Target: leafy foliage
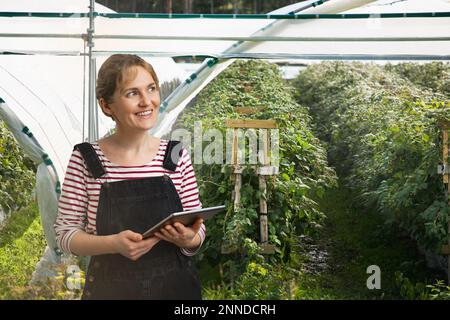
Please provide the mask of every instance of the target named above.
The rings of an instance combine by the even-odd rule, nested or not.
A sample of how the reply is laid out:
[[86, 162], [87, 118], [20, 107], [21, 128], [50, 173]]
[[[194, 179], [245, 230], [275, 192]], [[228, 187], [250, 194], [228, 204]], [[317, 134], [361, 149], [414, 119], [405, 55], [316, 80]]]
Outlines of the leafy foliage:
[[44, 250], [46, 244], [41, 225], [37, 207], [35, 203], [31, 203], [28, 207], [24, 208], [7, 219], [5, 226], [2, 230], [0, 236], [0, 298], [12, 298], [13, 291], [18, 288], [26, 286], [32, 275], [32, 273]]
[[390, 64], [385, 65], [385, 69], [396, 73], [412, 82], [419, 87], [431, 89], [432, 91], [445, 94], [447, 97], [450, 96], [450, 65], [440, 62], [432, 62], [425, 64], [412, 63]]
[[395, 274], [396, 279], [396, 283], [400, 291], [401, 297], [408, 300], [450, 300], [450, 286], [445, 285], [444, 280], [438, 280], [433, 284], [425, 284], [420, 282], [416, 283], [411, 282], [411, 280], [404, 276], [400, 271]]
[[[329, 158], [346, 184], [358, 192], [359, 196], [357, 200], [370, 207], [376, 206], [387, 217], [387, 221], [399, 225], [421, 244], [428, 248], [438, 250], [441, 244], [447, 241], [447, 224], [449, 220], [447, 201], [444, 196], [442, 178], [435, 170], [440, 161], [441, 147], [439, 123], [444, 119], [448, 119], [450, 104], [445, 92], [436, 92], [445, 87], [438, 81], [418, 86], [402, 76], [406, 74], [413, 77], [417, 70], [429, 70], [420, 77], [415, 78], [415, 82], [428, 81], [437, 68], [449, 70], [448, 66], [442, 66], [434, 64], [417, 67], [406, 66], [384, 67], [371, 64], [332, 62], [326, 62], [310, 66], [300, 73], [294, 83], [298, 90], [296, 94], [298, 101], [308, 107], [316, 123], [316, 133], [329, 144]], [[435, 92], [426, 87], [432, 87]]]
[[0, 121], [0, 206], [7, 214], [19, 208], [27, 205], [31, 200], [32, 191], [34, 184], [35, 174], [34, 176], [35, 169], [34, 165], [30, 159], [25, 156], [11, 133], [6, 127], [3, 121]]
[[261, 300], [286, 299], [293, 298], [290, 289], [290, 285], [294, 279], [293, 275], [283, 266], [266, 262], [263, 256], [259, 253], [259, 249], [257, 243], [247, 238], [244, 245], [250, 258], [246, 260], [244, 271], [232, 282], [225, 284], [218, 285], [215, 289], [206, 287], [204, 290], [204, 296], [206, 299]]
[[[176, 126], [193, 132], [194, 121], [202, 120], [203, 131], [217, 128], [225, 138], [225, 119], [275, 119], [279, 127], [280, 157], [279, 174], [268, 179], [268, 195], [269, 242], [277, 246], [277, 254], [270, 259], [287, 262], [290, 260], [291, 245], [295, 234], [314, 232], [319, 226], [324, 216], [314, 199], [322, 196], [325, 189], [337, 183], [334, 172], [327, 164], [326, 151], [310, 129], [310, 119], [305, 108], [295, 102], [290, 88], [284, 81], [276, 65], [256, 60], [236, 62], [221, 74], [201, 92], [195, 104], [183, 113]], [[235, 184], [230, 180], [232, 168], [228, 165], [217, 164], [207, 165], [194, 163], [200, 190], [200, 197], [204, 206], [216, 205], [220, 203], [228, 204], [228, 212], [207, 222], [208, 236], [204, 245], [205, 251], [199, 257], [206, 264], [223, 267], [226, 271], [222, 276], [222, 280], [231, 281], [248, 269], [246, 261], [250, 256], [244, 245], [246, 241], [259, 239], [259, 200], [260, 192], [257, 177], [252, 166], [247, 166], [242, 175], [241, 208], [234, 213], [230, 197]], [[264, 106], [258, 113], [248, 116], [236, 113], [232, 107], [255, 107]], [[222, 251], [230, 254], [223, 255]]]

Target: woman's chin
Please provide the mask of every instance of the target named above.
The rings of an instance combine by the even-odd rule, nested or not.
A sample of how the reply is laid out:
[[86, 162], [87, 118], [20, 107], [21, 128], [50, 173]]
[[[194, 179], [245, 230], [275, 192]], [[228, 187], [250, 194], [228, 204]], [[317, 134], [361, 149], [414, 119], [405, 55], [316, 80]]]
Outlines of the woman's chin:
[[135, 123], [135, 128], [138, 129], [144, 130], [148, 130], [152, 129], [155, 125], [157, 121], [155, 120], [157, 119], [149, 119], [145, 121], [141, 121], [137, 123]]

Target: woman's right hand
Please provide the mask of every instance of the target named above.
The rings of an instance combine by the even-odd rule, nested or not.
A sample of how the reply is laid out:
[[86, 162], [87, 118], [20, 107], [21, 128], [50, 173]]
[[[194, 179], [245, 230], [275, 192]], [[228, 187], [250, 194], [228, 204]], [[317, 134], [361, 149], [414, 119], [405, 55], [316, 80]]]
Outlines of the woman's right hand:
[[138, 260], [142, 256], [151, 250], [160, 240], [158, 237], [150, 237], [144, 240], [142, 239], [142, 235], [134, 232], [130, 230], [126, 230], [114, 235], [112, 238], [113, 246], [115, 250], [114, 251], [134, 261]]

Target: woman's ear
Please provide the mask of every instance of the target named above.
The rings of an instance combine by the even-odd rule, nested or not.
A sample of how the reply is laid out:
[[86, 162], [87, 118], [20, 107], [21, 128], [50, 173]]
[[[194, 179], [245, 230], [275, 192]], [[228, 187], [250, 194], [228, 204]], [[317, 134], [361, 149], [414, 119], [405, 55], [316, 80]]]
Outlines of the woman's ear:
[[109, 117], [113, 118], [112, 111], [109, 105], [105, 100], [104, 98], [100, 98], [98, 101], [99, 104], [104, 114]]

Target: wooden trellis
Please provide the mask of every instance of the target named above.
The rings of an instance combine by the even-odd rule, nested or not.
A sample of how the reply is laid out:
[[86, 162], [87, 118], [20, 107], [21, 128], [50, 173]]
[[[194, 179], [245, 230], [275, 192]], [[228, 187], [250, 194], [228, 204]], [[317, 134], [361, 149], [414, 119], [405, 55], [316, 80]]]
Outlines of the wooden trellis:
[[[278, 168], [270, 166], [271, 161], [270, 148], [271, 144], [270, 137], [268, 130], [277, 128], [277, 123], [273, 120], [255, 120], [227, 119], [225, 127], [233, 129], [233, 138], [231, 156], [231, 163], [233, 170], [231, 177], [235, 184], [233, 195], [234, 210], [236, 211], [240, 208], [241, 202], [242, 173], [243, 167], [238, 160], [239, 145], [238, 142], [239, 137], [238, 132], [239, 129], [257, 129], [262, 135], [262, 150], [257, 150], [261, 157], [260, 162], [256, 169], [256, 174], [258, 175], [260, 194], [260, 209], [259, 213], [260, 233], [260, 241], [259, 246], [263, 254], [273, 254], [275, 251], [275, 246], [269, 243], [268, 233], [267, 184], [267, 177], [278, 173]], [[259, 109], [249, 108], [235, 108], [235, 111], [244, 114], [251, 114]]]

